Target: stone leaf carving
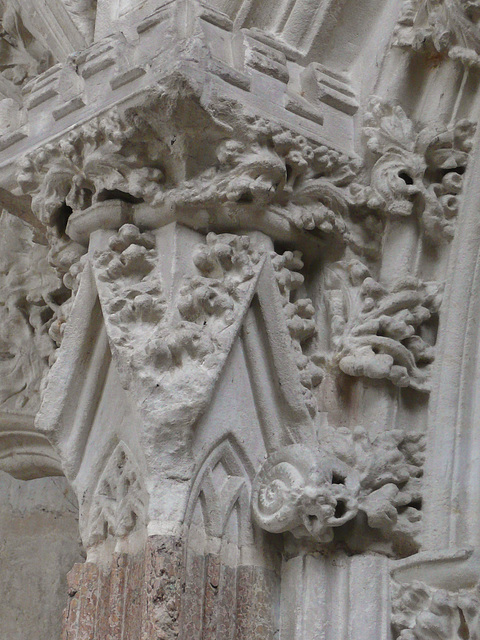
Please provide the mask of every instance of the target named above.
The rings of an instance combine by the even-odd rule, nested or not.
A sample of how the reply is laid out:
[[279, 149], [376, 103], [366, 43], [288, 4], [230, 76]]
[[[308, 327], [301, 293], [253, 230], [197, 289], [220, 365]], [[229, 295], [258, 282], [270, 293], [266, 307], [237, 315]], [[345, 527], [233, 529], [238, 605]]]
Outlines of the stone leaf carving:
[[125, 118], [121, 117], [115, 109], [106, 116], [96, 118], [71, 132], [57, 144], [49, 144], [28, 154], [22, 159], [17, 180], [23, 192], [32, 195], [32, 211], [53, 235], [62, 237], [70, 213], [87, 209], [94, 203], [123, 196], [127, 201], [141, 201], [152, 196], [163, 179], [162, 170], [148, 163], [149, 144], [142, 144], [145, 155], [133, 153], [133, 149], [138, 141], [138, 129]]
[[158, 268], [154, 234], [147, 232], [141, 234], [136, 226], [127, 224], [111, 239], [108, 250], [96, 252], [94, 263], [100, 298], [104, 311], [111, 342], [124, 363], [122, 367], [129, 385], [133, 375], [137, 372], [143, 388], [163, 397], [165, 407], [172, 406], [183, 412], [183, 416], [195, 415], [207, 403], [222, 364], [228, 353], [242, 317], [250, 302], [261, 267], [261, 257], [255, 249], [250, 247], [250, 239], [245, 236], [208, 234], [205, 244], [199, 244], [192, 258], [198, 273], [182, 280], [173, 304], [167, 304]]
[[323, 365], [324, 361], [323, 355], [312, 350], [317, 333], [315, 318], [315, 310], [311, 299], [295, 297], [295, 292], [304, 284], [304, 277], [300, 272], [304, 265], [301, 253], [297, 251], [287, 251], [280, 255], [274, 252], [271, 255], [277, 281], [283, 302], [287, 326], [292, 340], [292, 346], [296, 355], [296, 361], [300, 374], [300, 378], [304, 391], [305, 402], [312, 416], [315, 415], [317, 407], [312, 391], [322, 382], [324, 375]]
[[[196, 95], [180, 95], [167, 86], [161, 94], [155, 94], [140, 107], [121, 113], [117, 110], [82, 125], [59, 142], [48, 144], [26, 155], [19, 165], [18, 183], [23, 193], [31, 195], [33, 212], [49, 229], [51, 242], [64, 233], [69, 214], [87, 210], [91, 205], [114, 197], [131, 203], [134, 208], [141, 203], [148, 203], [155, 211], [155, 220], [150, 216], [148, 226], [161, 226], [175, 220], [195, 229], [258, 229], [277, 239], [308, 236], [316, 245], [321, 244], [330, 252], [339, 252], [351, 240], [347, 224], [353, 224], [349, 219], [350, 184], [358, 170], [358, 160], [322, 145], [315, 145], [280, 125], [243, 113], [241, 105], [234, 103], [215, 105], [215, 114], [202, 109]], [[164, 108], [175, 114], [170, 128], [158, 117]], [[207, 132], [208, 139], [198, 140], [198, 126]], [[189, 123], [182, 120], [186, 112], [190, 114]]]
[[[352, 430], [345, 428], [327, 430], [317, 451], [300, 444], [286, 447], [269, 456], [254, 480], [252, 504], [255, 520], [262, 528], [275, 533], [290, 531], [297, 537], [312, 537], [322, 543], [332, 542], [337, 528], [341, 539], [346, 539], [354, 551], [371, 543], [375, 543], [378, 551], [390, 553], [394, 550], [403, 554], [414, 552], [418, 545], [416, 538], [419, 532], [421, 495], [419, 486], [423, 465], [424, 437], [420, 434], [406, 434], [398, 430], [387, 431], [372, 440], [362, 427]], [[349, 522], [350, 529], [343, 527]]]
[[432, 364], [434, 360], [434, 344], [435, 336], [429, 328], [431, 321], [437, 317], [441, 305], [443, 286], [434, 282], [424, 282], [412, 277], [401, 278], [387, 289], [370, 276], [367, 268], [357, 260], [332, 266], [327, 282], [326, 300], [330, 316], [331, 336], [334, 352], [331, 362], [347, 375], [389, 380], [398, 387], [409, 387], [422, 391], [429, 391]]
[[0, 6], [0, 72], [3, 77], [14, 85], [21, 85], [25, 81], [38, 75], [50, 67], [54, 62], [51, 54], [46, 48], [26, 27], [19, 12], [12, 3], [2, 2]]
[[269, 221], [271, 235], [288, 232], [290, 228], [309, 233], [321, 239], [328, 238], [330, 243], [342, 246], [347, 239], [346, 219], [348, 212], [347, 191], [345, 187], [353, 180], [357, 167], [356, 160], [324, 146], [313, 146], [304, 137], [297, 135], [275, 123], [262, 119], [245, 117], [241, 128], [243, 136], [219, 144], [216, 151], [217, 162], [215, 168], [209, 169], [164, 196], [174, 202], [178, 208], [219, 208], [225, 221], [247, 221], [250, 226], [255, 218]]
[[423, 233], [426, 238], [435, 243], [451, 239], [454, 233], [463, 178], [472, 144], [475, 125], [467, 120], [461, 120], [452, 126], [435, 125], [417, 129], [400, 106], [385, 102], [375, 97], [371, 101], [369, 110], [365, 117], [364, 133], [368, 148], [376, 160], [372, 168], [368, 188], [358, 184], [352, 185], [353, 200], [356, 205], [389, 216], [400, 217], [417, 216], [421, 222]]
[[87, 526], [82, 533], [82, 538], [88, 547], [103, 541], [110, 536], [120, 539], [145, 524], [148, 495], [135, 460], [132, 453], [124, 442], [120, 442], [113, 451], [105, 466], [92, 497]]
[[47, 262], [47, 247], [32, 242], [32, 233], [25, 223], [4, 211], [0, 217], [0, 379], [0, 407], [7, 410], [24, 411], [33, 414], [38, 410], [41, 381], [54, 357], [55, 343], [51, 336], [53, 328], [62, 314], [61, 307], [68, 294], [57, 275]]
[[404, 4], [394, 35], [394, 45], [402, 47], [410, 47], [415, 50], [428, 49], [439, 54], [447, 55], [454, 60], [458, 59], [468, 66], [473, 65], [477, 66], [480, 62], [480, 31], [478, 25], [480, 17], [480, 3], [476, 0], [407, 0]]
[[466, 638], [478, 638], [480, 631], [480, 593], [478, 585], [471, 589], [464, 589], [454, 592], [432, 587], [419, 581], [403, 584], [392, 581], [392, 623], [393, 637], [402, 640], [423, 640], [427, 638], [434, 638], [440, 640], [460, 640]]

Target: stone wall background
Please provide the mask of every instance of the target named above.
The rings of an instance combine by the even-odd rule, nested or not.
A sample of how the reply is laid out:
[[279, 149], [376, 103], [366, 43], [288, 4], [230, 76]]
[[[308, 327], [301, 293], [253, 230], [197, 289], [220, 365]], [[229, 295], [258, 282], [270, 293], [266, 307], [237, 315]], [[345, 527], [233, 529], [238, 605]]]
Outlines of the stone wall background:
[[16, 479], [0, 471], [0, 638], [7, 640], [23, 640], [28, 637], [34, 640], [52, 640], [60, 637], [63, 611], [67, 600], [67, 573], [75, 563], [84, 561], [78, 533], [78, 509], [76, 499], [65, 478], [42, 478], [26, 481]]

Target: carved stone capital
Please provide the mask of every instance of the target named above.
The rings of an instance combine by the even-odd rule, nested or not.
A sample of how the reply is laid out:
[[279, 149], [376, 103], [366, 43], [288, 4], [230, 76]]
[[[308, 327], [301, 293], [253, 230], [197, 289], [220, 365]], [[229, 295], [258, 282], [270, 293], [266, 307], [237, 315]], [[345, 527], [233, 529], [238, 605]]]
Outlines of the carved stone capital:
[[[221, 101], [207, 109], [202, 106], [193, 86], [183, 90], [167, 86], [164, 91], [153, 91], [142, 99], [141, 104], [127, 109], [116, 108], [68, 134], [62, 139], [27, 154], [19, 165], [18, 183], [23, 193], [32, 197], [32, 210], [44, 226], [52, 244], [68, 239], [86, 245], [92, 231], [101, 228], [119, 228], [123, 222], [131, 222], [147, 229], [158, 228], [175, 221], [197, 230], [260, 230], [275, 239], [292, 242], [311, 251], [318, 246], [334, 256], [349, 242], [348, 221], [349, 184], [355, 175], [356, 162], [353, 158], [320, 144], [316, 144], [286, 127], [249, 114], [239, 103], [230, 105], [227, 111]], [[124, 201], [122, 212], [109, 208], [111, 199]], [[165, 109], [173, 110], [167, 127], [161, 115]], [[198, 132], [205, 131], [206, 138]]]

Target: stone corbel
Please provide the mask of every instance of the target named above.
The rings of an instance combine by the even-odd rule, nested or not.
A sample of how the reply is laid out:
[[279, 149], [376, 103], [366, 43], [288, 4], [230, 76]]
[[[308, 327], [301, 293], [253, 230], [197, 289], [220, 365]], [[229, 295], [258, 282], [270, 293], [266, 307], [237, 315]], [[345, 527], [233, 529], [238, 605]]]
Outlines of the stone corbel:
[[273, 533], [291, 532], [297, 538], [310, 539], [322, 544], [344, 542], [354, 553], [369, 548], [388, 555], [399, 553], [413, 553], [418, 550], [421, 519], [421, 479], [425, 443], [423, 436], [394, 431], [388, 431], [372, 440], [364, 429], [357, 430], [324, 428], [316, 448], [298, 445], [283, 448], [269, 457], [255, 479], [252, 502], [254, 516], [259, 526]]

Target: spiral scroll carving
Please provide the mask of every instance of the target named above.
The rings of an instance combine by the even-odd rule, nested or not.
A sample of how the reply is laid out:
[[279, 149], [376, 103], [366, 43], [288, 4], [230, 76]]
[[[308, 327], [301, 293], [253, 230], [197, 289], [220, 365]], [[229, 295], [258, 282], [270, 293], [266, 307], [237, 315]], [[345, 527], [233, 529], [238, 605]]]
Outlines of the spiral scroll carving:
[[339, 527], [355, 517], [358, 511], [357, 497], [359, 485], [355, 472], [339, 460], [323, 454], [319, 451], [313, 451], [302, 445], [291, 445], [269, 457], [255, 479], [253, 490], [252, 507], [255, 520], [264, 529], [273, 533], [290, 531], [297, 537], [312, 536], [321, 542], [330, 542], [333, 537], [333, 528]]

